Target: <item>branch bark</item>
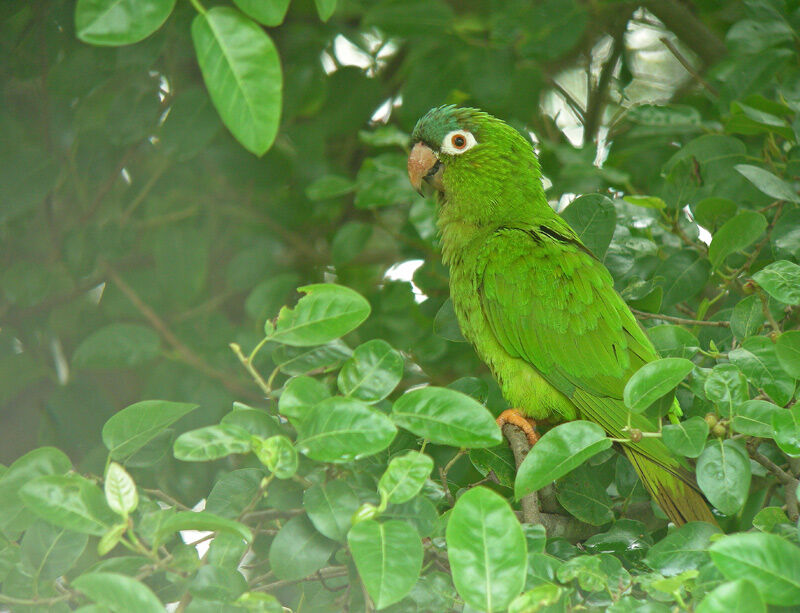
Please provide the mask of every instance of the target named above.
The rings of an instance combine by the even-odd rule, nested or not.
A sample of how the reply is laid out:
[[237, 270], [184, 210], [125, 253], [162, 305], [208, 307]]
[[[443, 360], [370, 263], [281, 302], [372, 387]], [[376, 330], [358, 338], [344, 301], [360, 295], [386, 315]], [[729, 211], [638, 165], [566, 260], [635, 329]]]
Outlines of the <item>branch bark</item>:
[[[584, 540], [590, 536], [599, 532], [596, 527], [584, 523], [572, 517], [556, 513], [543, 512], [540, 507], [540, 493], [544, 493], [548, 488], [544, 488], [541, 492], [534, 492], [523, 497], [520, 502], [522, 509], [522, 521], [526, 523], [544, 525], [548, 538], [562, 537], [572, 542]], [[504, 424], [503, 433], [508, 441], [515, 459], [517, 470], [521, 465], [531, 448], [524, 433], [517, 427], [511, 424]]]

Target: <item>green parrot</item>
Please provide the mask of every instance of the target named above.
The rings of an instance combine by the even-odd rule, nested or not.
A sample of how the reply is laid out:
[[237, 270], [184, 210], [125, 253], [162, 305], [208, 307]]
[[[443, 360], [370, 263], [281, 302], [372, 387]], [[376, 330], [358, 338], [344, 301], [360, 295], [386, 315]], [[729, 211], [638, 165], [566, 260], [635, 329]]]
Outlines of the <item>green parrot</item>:
[[[645, 415], [630, 414], [623, 402], [623, 390], [629, 378], [644, 364], [660, 357], [625, 303], [613, 287], [613, 279], [603, 264], [586, 248], [571, 227], [549, 207], [542, 187], [540, 165], [530, 143], [508, 124], [477, 109], [444, 106], [431, 110], [416, 123], [407, 167], [411, 183], [419, 191], [424, 180], [436, 189], [443, 261], [449, 266], [451, 299], [462, 331], [496, 378], [512, 410], [502, 413], [497, 422], [519, 424], [533, 444], [538, 439], [531, 420], [563, 421], [585, 419], [599, 424], [613, 438], [628, 438], [627, 425], [647, 433], [658, 429]], [[659, 438], [647, 437], [621, 445], [650, 494], [673, 522], [704, 521], [716, 523], [686, 466], [666, 448]]]

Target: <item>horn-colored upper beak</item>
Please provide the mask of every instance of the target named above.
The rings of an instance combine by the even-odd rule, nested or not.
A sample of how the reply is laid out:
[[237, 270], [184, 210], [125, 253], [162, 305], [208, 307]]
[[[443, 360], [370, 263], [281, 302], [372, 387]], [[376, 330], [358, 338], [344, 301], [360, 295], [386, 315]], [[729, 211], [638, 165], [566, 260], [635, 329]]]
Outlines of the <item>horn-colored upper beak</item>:
[[428, 146], [421, 142], [419, 142], [414, 145], [408, 159], [408, 172], [410, 181], [415, 190], [422, 195], [422, 181], [426, 180], [430, 183], [437, 189], [442, 190], [441, 177], [442, 167], [436, 155]]

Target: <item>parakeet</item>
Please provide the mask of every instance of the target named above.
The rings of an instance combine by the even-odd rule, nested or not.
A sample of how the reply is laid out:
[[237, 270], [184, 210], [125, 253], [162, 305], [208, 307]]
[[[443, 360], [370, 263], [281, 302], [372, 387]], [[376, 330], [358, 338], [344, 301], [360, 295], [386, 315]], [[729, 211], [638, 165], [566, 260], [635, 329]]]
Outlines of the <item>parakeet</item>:
[[[584, 418], [600, 425], [613, 438], [628, 438], [623, 428], [628, 424], [647, 433], [658, 430], [645, 415], [630, 414], [623, 401], [623, 389], [634, 371], [660, 357], [615, 288], [609, 271], [584, 245], [570, 226], [549, 206], [543, 190], [539, 162], [531, 145], [519, 132], [501, 120], [476, 109], [445, 106], [432, 109], [419, 120], [413, 132], [408, 168], [411, 183], [419, 191], [424, 180], [436, 189], [443, 261], [449, 266], [451, 299], [461, 330], [494, 375], [513, 411], [502, 414], [499, 420], [521, 425], [533, 443], [537, 437], [527, 420], [518, 415], [557, 422]], [[650, 494], [673, 522], [704, 521], [716, 523], [686, 466], [657, 438], [649, 437], [621, 445]]]

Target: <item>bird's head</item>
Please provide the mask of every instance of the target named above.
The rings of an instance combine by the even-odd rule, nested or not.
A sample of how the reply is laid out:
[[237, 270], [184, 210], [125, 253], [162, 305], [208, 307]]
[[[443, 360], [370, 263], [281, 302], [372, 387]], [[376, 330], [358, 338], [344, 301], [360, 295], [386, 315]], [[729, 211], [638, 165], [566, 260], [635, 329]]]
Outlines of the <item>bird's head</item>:
[[509, 192], [541, 191], [541, 177], [538, 163], [531, 144], [515, 129], [504, 122], [482, 111], [472, 108], [459, 108], [449, 105], [431, 109], [417, 123], [412, 134], [412, 148], [408, 161], [408, 174], [413, 187], [421, 193], [423, 181], [428, 183], [444, 196], [444, 200], [471, 208], [470, 204], [486, 206], [508, 200], [504, 195]]

